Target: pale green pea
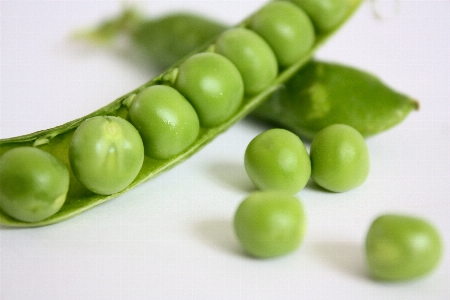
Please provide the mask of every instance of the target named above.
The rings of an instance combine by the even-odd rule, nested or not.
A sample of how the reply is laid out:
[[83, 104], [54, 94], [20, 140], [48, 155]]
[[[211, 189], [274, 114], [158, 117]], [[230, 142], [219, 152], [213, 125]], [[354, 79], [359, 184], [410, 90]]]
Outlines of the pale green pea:
[[216, 52], [228, 58], [237, 68], [241, 74], [243, 79], [245, 92], [247, 94], [256, 94], [268, 87], [273, 82], [277, 75], [278, 71], [278, 66], [276, 57], [268, 44], [262, 38], [252, 31], [244, 28], [233, 28], [223, 33], [216, 42]]
[[145, 89], [139, 93], [133, 101], [129, 111], [129, 117], [131, 122], [138, 130], [143, 140], [146, 155], [158, 159], [166, 159], [181, 153], [195, 141], [199, 133], [199, 122], [197, 114], [191, 104], [177, 91], [170, 86], [156, 85]]

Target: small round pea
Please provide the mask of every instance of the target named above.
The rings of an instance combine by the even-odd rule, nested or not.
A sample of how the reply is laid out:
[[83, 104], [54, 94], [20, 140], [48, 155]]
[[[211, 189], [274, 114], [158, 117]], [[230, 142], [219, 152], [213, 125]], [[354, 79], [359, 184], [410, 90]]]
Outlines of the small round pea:
[[244, 85], [241, 75], [235, 65], [223, 56], [216, 53], [208, 52], [192, 55], [180, 65], [178, 74], [174, 86], [177, 90], [181, 92], [193, 106], [199, 117], [200, 125], [204, 127], [214, 127], [224, 122], [235, 112], [242, 102], [244, 93]]
[[140, 92], [133, 101], [129, 111], [129, 117], [131, 122], [138, 130], [143, 140], [146, 155], [158, 159], [167, 159], [182, 152], [194, 142], [198, 135], [199, 131], [199, 122], [197, 114], [192, 106], [178, 91], [171, 87], [162, 85], [155, 85], [147, 88]]
[[144, 158], [144, 148], [142, 140], [136, 128], [130, 123], [122, 118], [111, 116], [97, 116], [86, 120], [75, 130], [69, 148], [69, 153], [70, 163], [75, 176], [84, 186], [94, 193], [106, 195], [112, 194], [120, 191], [126, 188], [135, 178], [139, 172], [142, 166]]
[[278, 71], [278, 66], [276, 57], [269, 45], [258, 35], [252, 31], [244, 28], [233, 28], [223, 33], [216, 41], [216, 52], [228, 58], [237, 68], [241, 74], [243, 79], [245, 91], [246, 94], [255, 94], [267, 88], [276, 78]]
[[51, 216], [60, 210], [65, 201], [69, 186], [69, 172], [64, 163], [46, 151], [32, 147], [21, 147], [14, 148], [4, 153], [0, 158], [0, 208], [10, 216], [21, 221], [28, 222], [37, 222], [45, 219]]
[[293, 133], [284, 129], [275, 128], [266, 131], [255, 137], [249, 144], [246, 149], [244, 157], [244, 163], [247, 174], [254, 184], [261, 190], [278, 190], [293, 194], [299, 192], [307, 183], [311, 174], [311, 164], [309, 156], [303, 143], [299, 137]]
[[292, 3], [285, 1], [272, 1], [267, 4], [258, 11], [251, 19], [248, 27], [253, 30], [266, 40], [275, 53], [280, 65], [284, 67], [288, 67], [303, 57], [311, 48], [315, 41], [315, 34], [313, 25], [307, 14], [299, 7]]
[[370, 168], [370, 161], [368, 148], [364, 139], [360, 133], [351, 126], [340, 124], [335, 124], [327, 127], [318, 132], [311, 143], [310, 154], [313, 180], [320, 186], [330, 191], [337, 192], [342, 192], [350, 190], [359, 186], [364, 183], [368, 176]]
[[242, 201], [236, 210], [233, 223], [236, 236], [244, 250], [249, 254], [256, 257], [263, 258], [273, 257], [283, 255], [294, 251], [302, 243], [306, 229], [306, 216], [302, 204], [295, 196], [281, 192], [275, 191], [259, 191], [252, 194]]
[[375, 219], [367, 232], [365, 244], [366, 261], [371, 275], [376, 279], [392, 281], [413, 279], [424, 275], [436, 268], [442, 256], [443, 248], [441, 237], [435, 227], [425, 220], [417, 217], [392, 214], [385, 214]]

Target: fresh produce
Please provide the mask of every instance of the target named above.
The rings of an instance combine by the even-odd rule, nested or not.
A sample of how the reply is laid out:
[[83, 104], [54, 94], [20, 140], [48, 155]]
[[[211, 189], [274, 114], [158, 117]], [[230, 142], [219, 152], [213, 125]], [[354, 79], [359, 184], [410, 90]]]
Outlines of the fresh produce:
[[273, 257], [283, 255], [293, 251], [302, 243], [306, 230], [306, 216], [301, 202], [294, 196], [290, 194], [277, 191], [260, 191], [252, 194], [242, 201], [235, 212], [234, 221], [234, 230], [237, 237], [244, 250], [249, 254], [256, 257], [263, 258]]
[[337, 192], [342, 192], [350, 190], [359, 186], [364, 183], [368, 176], [370, 168], [370, 160], [368, 147], [362, 135], [356, 130], [348, 125], [339, 124], [335, 124], [322, 129], [313, 139], [310, 150], [311, 166], [311, 175], [313, 180], [320, 186], [330, 191]]
[[244, 163], [247, 174], [254, 184], [261, 190], [276, 190], [288, 193], [295, 194], [305, 187], [311, 175], [311, 165], [310, 158], [306, 149], [300, 138], [293, 133], [284, 129], [275, 128], [266, 131], [255, 137], [249, 144], [246, 149], [244, 157]]
[[436, 228], [426, 220], [417, 217], [397, 214], [384, 214], [375, 219], [368, 230], [365, 243], [365, 251], [367, 264], [370, 274], [375, 278], [380, 280], [389, 281], [409, 280], [420, 277], [429, 273], [436, 268], [442, 256], [443, 248], [443, 244], [440, 236]]
[[[402, 122], [411, 112], [419, 108], [418, 102], [405, 94], [395, 91], [378, 78], [367, 72], [343, 65], [313, 60], [303, 67], [290, 79], [281, 86], [265, 101], [249, 114], [256, 119], [272, 123], [277, 127], [288, 129], [306, 139], [312, 139], [317, 132], [331, 124], [345, 124], [357, 129], [365, 138], [387, 130]], [[80, 38], [106, 43], [114, 41], [114, 37], [121, 35], [129, 36], [133, 44], [149, 62], [149, 69], [160, 69], [168, 67], [205, 42], [226, 31], [227, 26], [206, 18], [187, 13], [174, 13], [154, 19], [147, 19], [129, 7], [118, 17], [105, 21], [97, 28], [78, 34]], [[315, 30], [320, 34], [332, 30], [340, 18], [348, 13], [348, 7], [339, 0], [322, 1], [310, 0], [296, 0], [295, 2], [310, 14]], [[254, 88], [250, 88], [250, 81], [257, 82], [261, 85], [272, 80], [273, 72], [273, 63], [265, 62], [264, 68], [248, 56], [239, 62], [241, 66], [236, 62], [240, 59], [227, 56], [222, 41], [234, 38], [242, 40], [251, 38], [244, 35], [238, 27], [216, 41], [217, 52], [226, 56], [235, 63], [240, 71], [246, 73], [245, 80], [246, 92], [251, 94]], [[233, 48], [234, 55], [244, 51], [245, 42], [232, 44], [229, 40], [227, 48]], [[250, 66], [253, 73], [259, 74], [256, 79], [250, 76]], [[262, 55], [251, 48], [252, 54]], [[258, 44], [258, 49], [266, 48]], [[131, 58], [136, 53], [129, 53]], [[263, 57], [270, 58], [265, 53]], [[250, 51], [247, 45], [246, 51]]]
[[[0, 215], [0, 224], [11, 226], [20, 226], [25, 227], [46, 225], [62, 221], [99, 204], [109, 200], [125, 192], [138, 184], [155, 176], [186, 159], [215, 137], [248, 114], [292, 76], [310, 59], [314, 52], [337, 28], [316, 35], [315, 42], [304, 55], [288, 65], [279, 66], [279, 70], [277, 76], [270, 86], [258, 93], [250, 96], [244, 96], [243, 76], [228, 59], [214, 52], [214, 42], [200, 49], [153, 79], [101, 109], [85, 117], [78, 119], [55, 128], [19, 137], [7, 139], [0, 141], [0, 155], [13, 148], [29, 146], [38, 147], [58, 158], [69, 167], [73, 165], [79, 168], [77, 161], [83, 159], [75, 157], [76, 150], [69, 156], [69, 148], [76, 148], [72, 145], [72, 138], [80, 126], [94, 117], [116, 117], [124, 119], [128, 118], [128, 111], [138, 94], [151, 86], [162, 85], [169, 86], [176, 89], [189, 101], [196, 111], [200, 122], [200, 131], [195, 141], [181, 153], [165, 159], [156, 159], [146, 156], [138, 173], [129, 185], [125, 187], [118, 183], [117, 188], [107, 187], [106, 192], [98, 191], [110, 195], [103, 195], [91, 190], [90, 182], [82, 179], [82, 170], [70, 169], [76, 176], [72, 177], [65, 203], [57, 213], [41, 221], [33, 223], [26, 223], [16, 219], [2, 211]], [[359, 5], [360, 1], [348, 0], [342, 2], [348, 12], [338, 25], [342, 25]], [[263, 10], [259, 10], [236, 26], [248, 28], [252, 20]], [[221, 69], [211, 70], [204, 64], [206, 60], [215, 66], [220, 65]], [[134, 163], [131, 170], [127, 170], [126, 180], [130, 180], [135, 169]], [[102, 153], [115, 152], [115, 143], [111, 143], [109, 150]], [[110, 169], [120, 170], [120, 160]], [[105, 138], [101, 133], [96, 132], [97, 137], [101, 140]], [[101, 182], [94, 182], [95, 186], [102, 187]], [[296, 6], [291, 6], [296, 12], [300, 9]], [[0, 202], [4, 202], [5, 198], [0, 198]], [[214, 97], [222, 97], [220, 101]], [[34, 172], [40, 172], [38, 167]], [[81, 180], [76, 180], [77, 175]], [[293, 27], [298, 25], [294, 22]]]

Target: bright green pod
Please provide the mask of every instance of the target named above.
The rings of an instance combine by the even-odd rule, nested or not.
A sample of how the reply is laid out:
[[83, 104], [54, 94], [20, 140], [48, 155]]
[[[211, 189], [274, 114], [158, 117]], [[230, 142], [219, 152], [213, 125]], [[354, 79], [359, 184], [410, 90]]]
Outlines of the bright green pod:
[[361, 134], [356, 130], [348, 125], [340, 124], [335, 124], [327, 127], [320, 131], [314, 138], [310, 146], [311, 173], [312, 179], [320, 186], [330, 191], [337, 192], [344, 192], [355, 188], [363, 184], [366, 180], [369, 174], [370, 168], [370, 158], [367, 145]]
[[[313, 55], [316, 50], [332, 35], [327, 32], [316, 37], [313, 47], [292, 65], [281, 70], [273, 82], [266, 88], [258, 93], [251, 95], [244, 95], [242, 79], [238, 70], [229, 60], [224, 57], [212, 52], [215, 46], [214, 41], [200, 47], [187, 57], [140, 86], [103, 107], [88, 115], [53, 128], [17, 137], [0, 140], [0, 157], [7, 151], [14, 148], [33, 146], [50, 153], [71, 168], [70, 174], [75, 174], [79, 172], [77, 163], [72, 164], [69, 152], [72, 143], [76, 138], [75, 132], [88, 120], [94, 118], [117, 118], [124, 121], [129, 119], [129, 110], [136, 96], [142, 91], [152, 86], [163, 85], [170, 86], [185, 94], [177, 87], [177, 83], [184, 87], [189, 96], [183, 95], [190, 101], [202, 98], [206, 89], [208, 96], [214, 95], [225, 96], [224, 101], [210, 97], [206, 102], [200, 101], [198, 107], [194, 107], [200, 119], [200, 131], [194, 142], [180, 153], [165, 159], [156, 159], [143, 155], [144, 149], [138, 150], [144, 157], [139, 171], [135, 174], [135, 164], [131, 163], [127, 166], [127, 170], [116, 172], [124, 176], [123, 181], [113, 184], [109, 183], [94, 170], [94, 175], [85, 172], [87, 178], [93, 175], [93, 180], [85, 180], [78, 174], [79, 180], [72, 176], [70, 182], [70, 186], [65, 202], [58, 212], [44, 220], [32, 223], [20, 221], [0, 211], [0, 224], [7, 226], [28, 227], [48, 225], [66, 220], [102, 203], [110, 200], [173, 167], [191, 156], [235, 123], [246, 116], [300, 69]], [[221, 80], [203, 80], [210, 77], [212, 71], [207, 69], [207, 65], [193, 67], [191, 71], [197, 69], [206, 69], [204, 76], [193, 76], [198, 82], [188, 82], [182, 78], [187, 74], [183, 68], [184, 63], [196, 55], [203, 55], [208, 53], [220, 57], [234, 68], [232, 72], [238, 75], [227, 75], [227, 66], [219, 71], [226, 72], [217, 77]], [[103, 24], [100, 35], [106, 34], [107, 38], [113, 36], [124, 28], [133, 32], [137, 30], [142, 19], [134, 19], [134, 15], [127, 15], [122, 19]], [[114, 141], [102, 130], [92, 131], [92, 136], [87, 134], [88, 140], [96, 141], [95, 135], [106, 137], [106, 142], [112, 144], [119, 141]], [[94, 167], [96, 153], [91, 149], [90, 153], [86, 150], [87, 159]], [[250, 16], [235, 27], [245, 27], [250, 21]], [[106, 162], [108, 156], [105, 151], [99, 158]], [[93, 183], [100, 188], [98, 191], [95, 187], [87, 188], [88, 183]], [[341, 20], [342, 25], [352, 14], [350, 13]], [[137, 130], [128, 122], [135, 132], [131, 135], [139, 134]], [[350, 11], [356, 10], [360, 3], [356, 4]], [[106, 172], [104, 178], [109, 178], [110, 174]], [[123, 157], [117, 157], [118, 161], [123, 161]], [[166, 35], [167, 39], [172, 39], [171, 35]], [[217, 121], [218, 117], [223, 118], [221, 122]], [[202, 112], [197, 111], [201, 106]], [[235, 95], [242, 95], [239, 99]], [[203, 81], [204, 85], [198, 83]]]
[[191, 56], [179, 66], [176, 80], [173, 86], [177, 89], [185, 96], [192, 105], [198, 114], [201, 126], [206, 127], [213, 127], [218, 125], [229, 119], [242, 103], [244, 92], [244, 86], [242, 77], [235, 65], [222, 55], [210, 52], [205, 52]]
[[241, 202], [235, 213], [233, 223], [235, 234], [240, 244], [246, 252], [252, 256], [260, 258], [266, 258], [284, 255], [292, 252], [299, 247], [304, 238], [306, 230], [306, 217], [305, 212], [301, 203], [296, 197], [290, 194], [277, 191], [254, 192]]
[[146, 155], [158, 159], [166, 159], [179, 154], [186, 149], [196, 140], [200, 129], [198, 117], [194, 109], [188, 101], [176, 90], [171, 87], [163, 85], [155, 85], [141, 91], [133, 100], [129, 112], [129, 118], [131, 122], [138, 130], [142, 138]]
[[310, 19], [306, 13], [296, 5], [289, 2], [281, 1], [276, 1], [268, 3], [259, 10], [250, 20], [248, 27], [263, 37], [272, 48], [275, 53], [279, 63], [282, 67], [290, 66], [310, 50], [315, 41], [315, 34], [313, 26]]
[[291, 132], [284, 129], [275, 128], [265, 131], [254, 138], [249, 144], [246, 149], [244, 157], [244, 163], [247, 174], [254, 184], [261, 190], [276, 190], [288, 193], [295, 194], [305, 187], [311, 175], [311, 162], [307, 151], [303, 143], [298, 136]]
[[377, 134], [393, 127], [405, 119], [411, 111], [418, 109], [418, 103], [406, 95], [398, 92], [386, 85], [378, 78], [366, 72], [354, 68], [332, 63], [311, 61], [290, 79], [283, 88], [274, 93], [271, 97], [253, 112], [253, 116], [259, 119], [275, 123], [278, 126], [288, 129], [305, 138], [312, 139], [322, 129], [333, 124], [346, 124], [356, 129], [365, 137]]
[[67, 193], [69, 188], [69, 172], [66, 166], [58, 159], [52, 155], [40, 149], [32, 147], [20, 147], [9, 150], [0, 158], [0, 209], [15, 219], [25, 222], [36, 222], [44, 220], [58, 212], [65, 202]]
[[215, 51], [229, 59], [237, 68], [241, 74], [243, 79], [245, 93], [249, 95], [258, 93], [268, 87], [276, 78], [278, 71], [278, 66], [276, 57], [268, 44], [262, 38], [252, 31], [244, 28], [234, 28], [225, 32], [219, 36], [215, 44]]
[[365, 252], [367, 265], [370, 273], [375, 279], [387, 281], [397, 281], [414, 279], [428, 274], [437, 267], [441, 259], [443, 252], [443, 244], [440, 235], [435, 227], [427, 221], [423, 219], [411, 216], [392, 214], [386, 214], [375, 219], [371, 225], [367, 233], [365, 243]]

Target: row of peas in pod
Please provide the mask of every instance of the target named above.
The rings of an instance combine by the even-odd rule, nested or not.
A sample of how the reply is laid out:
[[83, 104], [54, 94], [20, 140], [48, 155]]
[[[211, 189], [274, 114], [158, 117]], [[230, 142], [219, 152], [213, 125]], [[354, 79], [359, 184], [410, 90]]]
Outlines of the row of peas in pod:
[[[10, 216], [23, 222], [38, 222], [52, 216], [63, 206], [71, 181], [71, 170], [76, 179], [88, 190], [100, 195], [109, 195], [122, 191], [135, 180], [147, 156], [153, 159], [162, 160], [178, 155], [195, 142], [201, 130], [215, 127], [229, 119], [240, 106], [246, 96], [259, 93], [271, 85], [281, 70], [301, 59], [314, 44], [315, 34], [311, 20], [299, 6], [287, 1], [273, 1], [264, 6], [240, 27], [230, 29], [217, 38], [216, 42], [204, 52], [190, 56], [169, 74], [164, 82], [147, 87], [131, 97], [127, 104], [129, 110], [126, 116], [96, 116], [87, 119], [76, 128], [70, 140], [68, 155], [71, 169], [49, 153], [34, 147], [19, 147], [8, 151], [0, 159], [0, 208]], [[45, 177], [38, 167], [24, 168], [31, 160], [46, 170]], [[16, 182], [27, 182], [20, 185]]]

